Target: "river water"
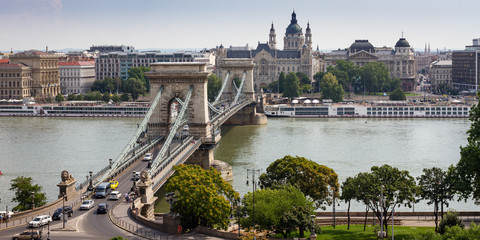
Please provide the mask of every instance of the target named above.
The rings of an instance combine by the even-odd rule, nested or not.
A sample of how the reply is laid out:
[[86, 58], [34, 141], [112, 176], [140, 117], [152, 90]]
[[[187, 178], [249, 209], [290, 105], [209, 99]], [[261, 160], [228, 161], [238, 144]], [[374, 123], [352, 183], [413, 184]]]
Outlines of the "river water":
[[[340, 182], [360, 172], [368, 171], [374, 165], [388, 164], [410, 172], [412, 176], [416, 177], [422, 174], [422, 169], [436, 166], [445, 169], [451, 164], [455, 164], [459, 158], [459, 147], [466, 144], [466, 133], [471, 123], [466, 119], [322, 119], [269, 118], [268, 126], [227, 126], [222, 128], [222, 139], [214, 152], [215, 159], [225, 161], [233, 166], [234, 178], [232, 185], [242, 195], [251, 190], [251, 186], [246, 186], [246, 169], [260, 169], [263, 173], [271, 162], [286, 155], [302, 156], [334, 169], [339, 176]], [[107, 165], [109, 157], [115, 159], [134, 133], [137, 124], [142, 119], [120, 118], [27, 118], [5, 117], [0, 119], [0, 169], [4, 174], [0, 178], [1, 209], [8, 205], [11, 209], [13, 192], [9, 191], [10, 180], [18, 176], [31, 176], [34, 182], [41, 185], [49, 201], [56, 199], [58, 194], [56, 184], [60, 182], [60, 172], [66, 169], [80, 182], [84, 181], [89, 170], [97, 171]], [[467, 203], [452, 202], [451, 207], [460, 210], [479, 210], [471, 201]], [[417, 203], [414, 211], [431, 211], [431, 208], [424, 203]], [[352, 209], [360, 211], [364, 209], [360, 204], [354, 204]], [[336, 208], [343, 211], [346, 207], [344, 203]]]

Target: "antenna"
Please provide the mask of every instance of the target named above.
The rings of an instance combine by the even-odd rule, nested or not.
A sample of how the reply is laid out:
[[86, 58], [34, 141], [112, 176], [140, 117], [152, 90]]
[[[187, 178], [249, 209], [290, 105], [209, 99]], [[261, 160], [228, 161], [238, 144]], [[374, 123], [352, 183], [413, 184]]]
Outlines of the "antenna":
[[403, 34], [403, 29], [402, 32], [402, 39], [404, 37]]

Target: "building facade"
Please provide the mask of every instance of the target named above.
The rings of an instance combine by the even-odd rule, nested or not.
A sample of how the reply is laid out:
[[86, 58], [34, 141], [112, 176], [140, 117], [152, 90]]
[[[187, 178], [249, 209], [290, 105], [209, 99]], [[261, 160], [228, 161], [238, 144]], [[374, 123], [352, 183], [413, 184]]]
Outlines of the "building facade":
[[452, 83], [452, 61], [450, 60], [438, 60], [434, 62], [433, 62], [430, 67], [430, 76], [429, 78], [431, 82], [431, 87], [434, 92], [438, 92], [439, 91], [439, 87], [443, 85], [447, 86], [451, 88], [453, 86]]
[[314, 63], [315, 58], [312, 57], [312, 35], [309, 23], [307, 23], [307, 27], [304, 34], [296, 18], [296, 14], [294, 11], [291, 16], [291, 20], [286, 29], [285, 35], [283, 39], [283, 50], [277, 49], [276, 31], [272, 22], [269, 34], [269, 41], [266, 43], [258, 43], [257, 48], [253, 50], [248, 49], [248, 45], [243, 48], [234, 47], [224, 48], [222, 45], [216, 49], [216, 74], [220, 76], [222, 69], [218, 67], [220, 62], [224, 59], [229, 58], [245, 58], [252, 59], [255, 64], [254, 71], [254, 84], [258, 87], [265, 86], [274, 81], [277, 81], [281, 72], [287, 73], [292, 72], [304, 72], [311, 80], [315, 73], [313, 67], [319, 65]]
[[399, 78], [402, 82], [402, 89], [406, 91], [413, 91], [415, 86], [415, 81], [417, 72], [417, 68], [414, 51], [413, 49], [405, 38], [400, 38], [396, 43], [394, 48], [388, 47], [375, 47], [367, 40], [356, 40], [349, 48], [341, 50], [335, 50], [325, 55], [324, 59], [325, 63], [325, 72], [327, 66], [335, 66], [337, 60], [347, 60], [352, 62], [356, 65], [361, 67], [365, 65], [366, 63], [375, 61], [384, 63], [387, 68], [390, 72], [390, 76], [393, 78]]
[[71, 61], [69, 62], [59, 62], [61, 90], [63, 94], [74, 94], [85, 93], [91, 90], [91, 86], [92, 86], [95, 80], [95, 61]]
[[130, 53], [120, 52], [101, 53], [95, 61], [96, 67], [96, 79], [113, 78], [119, 78], [125, 80], [128, 78], [128, 68], [143, 66], [149, 67], [151, 63], [162, 62], [194, 62], [198, 59], [202, 61], [210, 61], [209, 53], [182, 52], [176, 53], [145, 52], [132, 52]]
[[34, 97], [37, 99], [43, 99], [47, 97], [55, 97], [60, 91], [60, 85], [58, 61], [59, 57], [57, 55], [46, 52], [36, 51], [26, 51], [10, 56], [8, 64], [0, 64], [0, 73], [3, 73], [3, 76], [0, 85], [0, 94], [5, 98], [20, 99], [26, 97]]
[[117, 45], [100, 45], [96, 46], [91, 46], [89, 52], [95, 52], [97, 51], [101, 53], [112, 52], [126, 52], [124, 53], [131, 52], [136, 52], [135, 48], [133, 46]]
[[478, 87], [480, 64], [480, 39], [473, 39], [473, 45], [467, 46], [464, 51], [454, 51], [452, 54], [452, 78], [453, 88], [460, 91], [475, 91]]

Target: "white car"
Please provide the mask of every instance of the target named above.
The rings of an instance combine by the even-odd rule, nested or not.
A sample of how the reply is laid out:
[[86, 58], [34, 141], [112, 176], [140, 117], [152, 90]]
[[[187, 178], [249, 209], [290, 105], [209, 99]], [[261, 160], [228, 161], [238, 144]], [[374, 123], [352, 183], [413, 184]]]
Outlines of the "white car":
[[146, 154], [143, 159], [143, 161], [151, 161], [153, 157], [153, 154], [151, 153], [146, 153]]
[[81, 210], [88, 210], [94, 207], [94, 201], [92, 200], [86, 200], [81, 204], [80, 209]]
[[111, 200], [119, 200], [121, 198], [122, 194], [118, 191], [112, 191], [109, 198]]
[[37, 217], [28, 223], [28, 226], [31, 227], [40, 227], [44, 225], [49, 224], [52, 220], [52, 218], [48, 215], [42, 215]]

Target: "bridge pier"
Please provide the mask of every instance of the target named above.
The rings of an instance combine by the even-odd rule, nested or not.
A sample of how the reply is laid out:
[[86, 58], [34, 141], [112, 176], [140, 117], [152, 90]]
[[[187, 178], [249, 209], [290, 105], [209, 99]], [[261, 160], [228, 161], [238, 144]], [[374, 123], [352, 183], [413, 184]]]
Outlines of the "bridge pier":
[[152, 188], [153, 183], [152, 182], [150, 178], [150, 177], [146, 171], [141, 172], [141, 182], [137, 185], [139, 189], [140, 195], [140, 202], [139, 206], [135, 206], [139, 209], [140, 216], [141, 215], [147, 219], [152, 221], [155, 220], [154, 212], [154, 208], [155, 202], [156, 201], [158, 197], [155, 197]]
[[215, 145], [201, 145], [199, 149], [195, 151], [185, 163], [188, 164], [192, 164], [197, 165], [203, 168], [204, 169], [209, 169], [212, 164], [214, 160], [213, 149]]
[[240, 110], [226, 121], [224, 124], [231, 125], [262, 125], [267, 124], [267, 118], [265, 114], [263, 113], [257, 113], [256, 106], [256, 104], [252, 104], [247, 106]]

